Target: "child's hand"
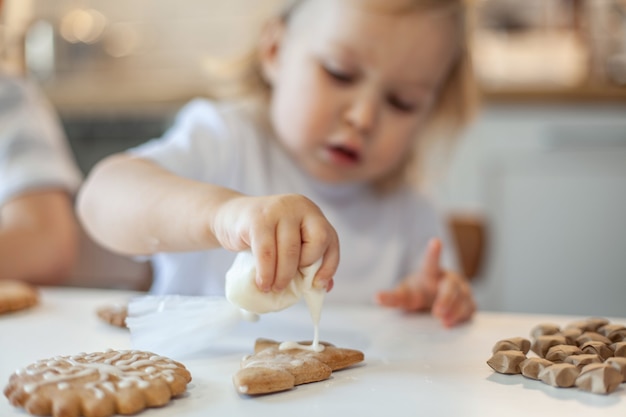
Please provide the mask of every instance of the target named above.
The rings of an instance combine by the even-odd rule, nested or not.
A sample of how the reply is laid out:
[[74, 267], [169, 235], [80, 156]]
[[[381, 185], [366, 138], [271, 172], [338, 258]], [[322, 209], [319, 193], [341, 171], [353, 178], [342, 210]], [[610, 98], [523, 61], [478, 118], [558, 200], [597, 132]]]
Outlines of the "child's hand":
[[250, 249], [256, 260], [257, 271], [256, 284], [263, 291], [280, 291], [286, 288], [289, 283], [297, 274], [298, 268], [308, 266], [323, 257], [323, 262], [314, 279], [314, 287], [330, 290], [333, 285], [333, 278], [339, 262], [339, 247], [338, 238], [335, 230], [322, 213], [318, 206], [304, 196], [292, 194], [259, 197], [239, 196], [226, 201], [220, 208], [212, 226], [214, 236], [225, 249], [237, 251]]
[[377, 300], [379, 304], [384, 306], [401, 308], [408, 311], [421, 311], [431, 309], [433, 315], [442, 321], [444, 326], [449, 327], [468, 320], [476, 309], [469, 283], [465, 278], [453, 272], [445, 271], [440, 268], [439, 260], [441, 252], [441, 243], [439, 239], [434, 239], [429, 242], [423, 263], [419, 271], [405, 279], [399, 286], [390, 291], [382, 291], [377, 294]]

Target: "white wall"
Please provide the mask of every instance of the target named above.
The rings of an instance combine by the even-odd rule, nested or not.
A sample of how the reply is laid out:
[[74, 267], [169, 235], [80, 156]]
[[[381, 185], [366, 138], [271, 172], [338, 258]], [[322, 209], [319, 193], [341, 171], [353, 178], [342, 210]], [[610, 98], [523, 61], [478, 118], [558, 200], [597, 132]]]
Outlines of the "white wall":
[[488, 254], [486, 268], [474, 286], [482, 309], [545, 313], [626, 316], [626, 106], [604, 106], [492, 105], [487, 108], [477, 122], [466, 134], [451, 165], [449, 175], [438, 190], [441, 203], [450, 210], [471, 209], [485, 213], [488, 223]]

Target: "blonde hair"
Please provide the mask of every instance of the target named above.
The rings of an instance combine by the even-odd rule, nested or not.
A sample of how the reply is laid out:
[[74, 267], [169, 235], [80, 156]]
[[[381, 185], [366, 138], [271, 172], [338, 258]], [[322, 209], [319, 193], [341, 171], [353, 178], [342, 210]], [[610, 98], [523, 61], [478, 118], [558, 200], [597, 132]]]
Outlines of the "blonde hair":
[[[398, 0], [394, 1], [366, 0], [354, 0], [367, 7], [379, 9], [382, 13], [400, 14], [415, 10], [431, 11], [437, 10], [449, 11], [458, 23], [459, 30], [458, 55], [442, 85], [436, 102], [425, 125], [414, 142], [413, 150], [398, 168], [375, 183], [376, 188], [383, 191], [395, 188], [399, 184], [406, 182], [420, 185], [429, 175], [438, 174], [427, 167], [426, 157], [438, 149], [448, 155], [460, 133], [474, 118], [479, 101], [470, 53], [468, 46], [469, 32], [466, 8], [464, 0]], [[271, 86], [264, 78], [256, 48], [230, 67], [228, 72], [235, 75], [235, 87], [229, 89], [229, 97], [254, 96], [264, 101], [271, 97]], [[296, 9], [308, 0], [289, 0], [286, 5], [275, 18], [287, 24]]]

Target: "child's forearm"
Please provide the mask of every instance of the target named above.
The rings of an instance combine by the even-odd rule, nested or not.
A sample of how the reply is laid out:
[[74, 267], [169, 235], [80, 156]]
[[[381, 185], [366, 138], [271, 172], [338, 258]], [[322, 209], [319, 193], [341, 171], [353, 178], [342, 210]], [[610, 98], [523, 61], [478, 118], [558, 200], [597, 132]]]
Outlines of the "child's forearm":
[[192, 251], [214, 248], [220, 246], [212, 231], [211, 224], [217, 210], [224, 202], [241, 195], [231, 190], [179, 177], [151, 162], [138, 158], [119, 155], [104, 160], [95, 167], [81, 190], [78, 200], [78, 213], [86, 230], [99, 242], [112, 250], [128, 254], [151, 254], [163, 251]]

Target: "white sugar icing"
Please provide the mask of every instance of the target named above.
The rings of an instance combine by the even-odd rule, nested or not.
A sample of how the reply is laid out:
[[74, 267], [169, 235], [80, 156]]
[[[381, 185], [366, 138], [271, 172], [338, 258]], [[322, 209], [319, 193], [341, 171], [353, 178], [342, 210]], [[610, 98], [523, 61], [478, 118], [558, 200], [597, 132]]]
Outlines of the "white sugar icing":
[[169, 382], [174, 382], [175, 371], [178, 367], [171, 359], [155, 355], [147, 352], [126, 350], [117, 352], [108, 358], [112, 351], [101, 353], [81, 354], [70, 356], [41, 360], [15, 372], [19, 375], [42, 376], [41, 380], [25, 384], [24, 389], [26, 393], [32, 394], [42, 387], [51, 384], [55, 384], [59, 390], [67, 390], [81, 378], [95, 374], [99, 376], [97, 380], [84, 383], [84, 387], [93, 392], [96, 398], [102, 399], [105, 395], [105, 391], [116, 392], [118, 388], [122, 389], [134, 386], [140, 389], [144, 389], [150, 386], [150, 380], [163, 379]]
[[322, 263], [322, 258], [313, 264], [299, 269], [297, 276], [292, 279], [287, 287], [283, 291], [277, 292], [271, 291], [266, 293], [261, 291], [256, 284], [256, 265], [254, 257], [250, 251], [243, 251], [238, 254], [226, 275], [226, 284], [225, 291], [226, 297], [230, 302], [246, 311], [257, 314], [280, 311], [293, 305], [304, 297], [310, 312], [314, 327], [314, 339], [312, 345], [304, 345], [293, 342], [285, 342], [280, 345], [280, 350], [295, 348], [304, 349], [319, 352], [325, 349], [319, 342], [319, 324], [321, 316], [321, 311], [326, 290], [313, 288], [313, 280]]
[[280, 311], [293, 305], [301, 299], [305, 292], [311, 291], [314, 276], [321, 265], [321, 259], [309, 266], [301, 268], [285, 289], [279, 292], [270, 291], [266, 292], [261, 291], [256, 284], [256, 265], [254, 255], [249, 251], [243, 251], [238, 254], [226, 275], [226, 283], [225, 290], [226, 298], [232, 303], [247, 311], [258, 314]]

